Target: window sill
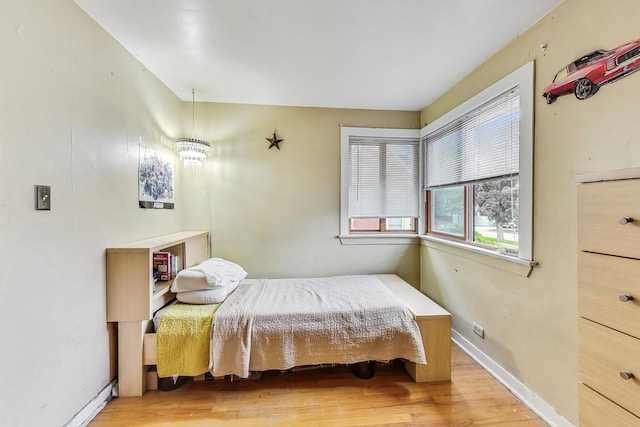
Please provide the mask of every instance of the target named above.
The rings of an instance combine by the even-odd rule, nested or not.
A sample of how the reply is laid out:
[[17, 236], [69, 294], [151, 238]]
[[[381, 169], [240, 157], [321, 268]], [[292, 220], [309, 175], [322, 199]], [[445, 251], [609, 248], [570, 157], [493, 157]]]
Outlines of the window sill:
[[494, 267], [527, 277], [529, 277], [533, 269], [538, 263], [535, 261], [529, 261], [503, 255], [491, 250], [463, 243], [426, 235], [420, 235], [421, 244], [424, 246], [465, 258]]
[[340, 239], [341, 245], [414, 245], [419, 244], [419, 239], [417, 234], [368, 234], [364, 233], [362, 234], [343, 235], [335, 236]]

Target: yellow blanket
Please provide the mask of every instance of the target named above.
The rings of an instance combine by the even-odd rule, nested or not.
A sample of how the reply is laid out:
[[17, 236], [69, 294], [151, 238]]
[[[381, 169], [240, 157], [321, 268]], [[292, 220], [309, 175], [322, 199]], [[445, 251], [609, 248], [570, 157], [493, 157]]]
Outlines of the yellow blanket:
[[185, 304], [178, 302], [165, 309], [160, 319], [157, 331], [157, 371], [159, 377], [169, 377], [174, 375], [187, 376], [195, 376], [203, 374], [209, 371], [209, 362], [211, 331], [214, 314], [220, 304], [197, 305]]

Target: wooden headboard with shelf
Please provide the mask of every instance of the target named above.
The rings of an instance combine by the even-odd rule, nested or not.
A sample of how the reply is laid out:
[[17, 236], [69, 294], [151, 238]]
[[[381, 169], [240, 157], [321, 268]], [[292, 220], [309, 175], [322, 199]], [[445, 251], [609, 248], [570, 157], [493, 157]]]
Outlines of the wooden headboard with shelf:
[[154, 312], [172, 299], [173, 295], [170, 291], [172, 281], [157, 282], [154, 287], [153, 271], [153, 253], [158, 251], [169, 252], [178, 257], [178, 270], [196, 265], [210, 257], [209, 233], [205, 231], [185, 231], [134, 242], [106, 249], [107, 322], [114, 322], [110, 327], [111, 333], [117, 321], [117, 347], [111, 342], [112, 354], [111, 366], [116, 366], [113, 356], [117, 353], [117, 367], [119, 383], [119, 392], [121, 396], [143, 395], [145, 388], [146, 369], [141, 365], [144, 333], [148, 331]]

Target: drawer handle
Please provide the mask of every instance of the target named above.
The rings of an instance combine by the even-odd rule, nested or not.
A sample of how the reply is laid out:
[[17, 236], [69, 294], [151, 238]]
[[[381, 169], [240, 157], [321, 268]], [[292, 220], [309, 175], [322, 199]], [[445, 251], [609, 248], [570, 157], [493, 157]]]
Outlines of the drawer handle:
[[634, 378], [634, 374], [630, 372], [620, 372], [619, 374], [621, 378], [625, 380], [629, 380]]
[[622, 294], [623, 295], [619, 295], [619, 297], [618, 297], [621, 302], [626, 302], [634, 300], [634, 297], [630, 295], [626, 295]]
[[629, 217], [623, 217], [618, 220], [618, 223], [622, 225], [629, 223], [631, 223], [635, 220], [633, 218]]

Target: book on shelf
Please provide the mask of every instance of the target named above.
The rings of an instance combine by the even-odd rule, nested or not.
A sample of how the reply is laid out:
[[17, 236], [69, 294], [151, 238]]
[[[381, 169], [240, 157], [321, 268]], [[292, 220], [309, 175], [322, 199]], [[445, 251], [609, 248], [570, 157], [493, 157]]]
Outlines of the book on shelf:
[[171, 279], [171, 253], [167, 252], [153, 252], [153, 269], [158, 272], [158, 281], [167, 281]]
[[178, 258], [176, 255], [172, 254], [170, 256], [170, 276], [172, 279], [175, 278], [178, 270]]

